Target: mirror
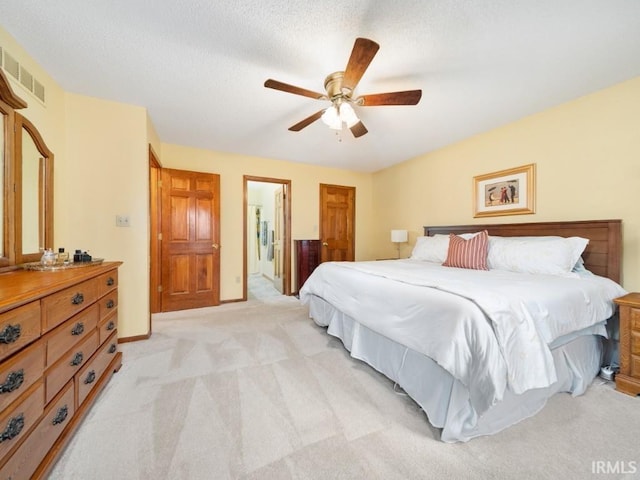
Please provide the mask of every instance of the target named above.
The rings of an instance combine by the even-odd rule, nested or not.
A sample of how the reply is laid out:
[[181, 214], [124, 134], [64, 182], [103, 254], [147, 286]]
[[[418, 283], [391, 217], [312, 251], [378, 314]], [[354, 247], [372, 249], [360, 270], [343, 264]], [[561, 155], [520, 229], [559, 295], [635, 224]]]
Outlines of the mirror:
[[0, 210], [3, 214], [3, 219], [0, 223], [0, 270], [15, 268], [18, 264], [40, 260], [42, 248], [53, 248], [53, 154], [48, 148], [39, 132], [31, 122], [15, 111], [27, 107], [26, 103], [14, 93], [7, 78], [0, 68], [0, 183], [2, 190], [0, 197]]
[[44, 211], [43, 196], [39, 193], [42, 189], [41, 173], [44, 160], [40, 155], [32, 138], [28, 135], [22, 134], [22, 164], [21, 168], [22, 174], [22, 252], [37, 252], [50, 246], [45, 245], [43, 236], [44, 230]]

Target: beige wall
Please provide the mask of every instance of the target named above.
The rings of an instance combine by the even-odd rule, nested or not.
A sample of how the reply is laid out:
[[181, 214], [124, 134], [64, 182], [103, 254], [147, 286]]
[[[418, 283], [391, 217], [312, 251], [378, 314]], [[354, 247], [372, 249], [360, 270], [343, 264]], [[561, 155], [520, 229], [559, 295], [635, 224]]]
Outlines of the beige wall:
[[[124, 261], [119, 271], [119, 337], [128, 337], [148, 334], [149, 304], [148, 151], [146, 109], [67, 93], [66, 102], [67, 148], [66, 154], [59, 162], [57, 156], [55, 175], [61, 185], [55, 192], [55, 200], [59, 207], [56, 212], [56, 243], [73, 251], [77, 249], [88, 250], [93, 257]], [[116, 227], [116, 215], [128, 215], [131, 227]]]
[[242, 236], [243, 232], [243, 175], [291, 180], [292, 217], [291, 221], [292, 239], [318, 239], [319, 203], [319, 183], [325, 183], [356, 187], [356, 260], [374, 258], [369, 241], [373, 226], [371, 174], [367, 174], [267, 159], [192, 148], [169, 144], [162, 144], [162, 167], [216, 173], [221, 176], [221, 300], [229, 300], [242, 298], [243, 252]]
[[[640, 77], [564, 104], [432, 153], [427, 154], [374, 174], [374, 210], [378, 219], [374, 233], [376, 252], [393, 252], [387, 241], [390, 228], [406, 228], [410, 230], [410, 245], [422, 233], [422, 225], [609, 219], [623, 219], [623, 286], [629, 290], [640, 290], [640, 91]], [[474, 219], [472, 212], [472, 180], [474, 176], [530, 163], [537, 164], [537, 213], [530, 215]], [[409, 254], [412, 247], [408, 244], [405, 254]]]

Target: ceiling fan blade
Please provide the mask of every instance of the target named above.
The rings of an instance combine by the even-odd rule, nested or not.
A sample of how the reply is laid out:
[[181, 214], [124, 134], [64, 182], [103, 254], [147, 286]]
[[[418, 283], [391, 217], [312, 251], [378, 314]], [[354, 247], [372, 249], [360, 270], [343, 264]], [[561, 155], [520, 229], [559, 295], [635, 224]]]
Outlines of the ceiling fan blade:
[[342, 86], [353, 91], [379, 49], [379, 44], [371, 40], [364, 38], [357, 38], [351, 53], [343, 78]]
[[415, 105], [421, 100], [422, 90], [411, 90], [407, 91], [393, 92], [377, 94], [365, 95], [360, 96], [356, 101], [358, 105], [363, 106], [403, 105]]
[[293, 131], [299, 131], [317, 120], [321, 117], [324, 111], [324, 109], [323, 109], [306, 118], [305, 119], [290, 127], [288, 130]]
[[267, 79], [264, 84], [265, 87], [274, 89], [289, 93], [295, 94], [312, 98], [317, 99], [327, 99], [327, 96], [324, 94], [316, 92], [299, 87], [291, 85], [271, 79]]
[[359, 122], [352, 126], [350, 129], [355, 138], [362, 136], [368, 132], [368, 131], [364, 125], [360, 120]]

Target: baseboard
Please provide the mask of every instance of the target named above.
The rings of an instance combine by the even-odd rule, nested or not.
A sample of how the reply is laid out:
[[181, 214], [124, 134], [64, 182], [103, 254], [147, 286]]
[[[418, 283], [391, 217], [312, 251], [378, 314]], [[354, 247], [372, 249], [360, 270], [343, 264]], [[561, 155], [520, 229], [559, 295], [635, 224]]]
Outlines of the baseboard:
[[236, 299], [221, 300], [220, 303], [221, 304], [234, 303], [246, 301], [246, 299], [240, 298]]
[[135, 336], [118, 338], [118, 343], [125, 343], [138, 341], [145, 340], [149, 339], [151, 335], [151, 332], [148, 333], [143, 335], [139, 335]]

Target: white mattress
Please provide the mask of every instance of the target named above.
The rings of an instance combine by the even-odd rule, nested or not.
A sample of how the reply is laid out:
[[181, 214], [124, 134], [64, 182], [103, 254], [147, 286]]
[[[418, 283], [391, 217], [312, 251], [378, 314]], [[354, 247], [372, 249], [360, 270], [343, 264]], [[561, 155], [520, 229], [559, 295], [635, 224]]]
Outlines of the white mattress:
[[535, 414], [543, 408], [548, 398], [558, 392], [569, 392], [574, 395], [582, 394], [599, 371], [602, 352], [602, 337], [590, 334], [589, 328], [583, 334], [574, 333], [568, 343], [552, 348], [551, 354], [558, 379], [548, 387], [529, 390], [521, 394], [515, 394], [507, 388], [501, 400], [491, 406], [479, 417], [472, 405], [469, 389], [429, 357], [382, 335], [355, 320], [316, 295], [309, 295], [307, 299], [310, 309], [310, 316], [319, 325], [327, 326], [328, 333], [339, 338], [354, 358], [362, 360], [400, 385], [404, 390], [425, 412], [429, 421], [434, 427], [441, 428], [441, 440], [447, 442], [467, 441], [474, 437], [493, 434]]

